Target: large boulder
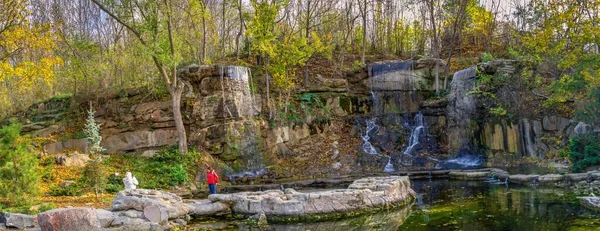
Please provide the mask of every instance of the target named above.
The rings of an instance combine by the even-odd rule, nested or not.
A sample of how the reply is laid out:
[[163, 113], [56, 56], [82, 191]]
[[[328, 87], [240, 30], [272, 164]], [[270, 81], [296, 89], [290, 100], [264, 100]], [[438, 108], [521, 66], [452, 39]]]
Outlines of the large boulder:
[[164, 228], [159, 224], [155, 222], [148, 222], [147, 220], [140, 218], [132, 218], [125, 216], [119, 216], [114, 219], [111, 224], [111, 230], [126, 231], [131, 231], [144, 230], [153, 231], [164, 230]]
[[229, 205], [219, 201], [214, 202], [209, 200], [189, 200], [186, 204], [190, 210], [190, 215], [193, 216], [221, 215], [228, 214], [231, 212]]
[[75, 167], [84, 167], [87, 163], [90, 160], [89, 155], [84, 154], [80, 154], [80, 153], [76, 151], [68, 155], [60, 155], [56, 156], [56, 160], [57, 164], [70, 167], [72, 166]]
[[167, 222], [169, 217], [167, 213], [166, 208], [163, 207], [158, 205], [152, 205], [144, 208], [143, 213], [143, 218], [151, 222], [160, 223], [162, 224]]
[[138, 211], [145, 212], [146, 207], [155, 206], [165, 208], [169, 219], [175, 219], [184, 216], [189, 213], [189, 209], [179, 196], [172, 193], [155, 190], [137, 189], [135, 190], [124, 190], [119, 192], [113, 201], [111, 209], [113, 211], [124, 211], [133, 209]]
[[102, 228], [109, 228], [112, 222], [116, 217], [116, 214], [110, 211], [102, 209], [96, 209], [97, 217], [99, 223]]
[[40, 228], [44, 231], [78, 231], [82, 230], [89, 231], [93, 231], [100, 230], [96, 209], [92, 208], [81, 207], [77, 208], [66, 208], [56, 209], [44, 212], [37, 215]]
[[5, 224], [6, 227], [12, 228], [23, 229], [27, 228], [34, 227], [35, 223], [34, 219], [32, 216], [24, 214], [12, 213], [0, 213], [0, 224]]

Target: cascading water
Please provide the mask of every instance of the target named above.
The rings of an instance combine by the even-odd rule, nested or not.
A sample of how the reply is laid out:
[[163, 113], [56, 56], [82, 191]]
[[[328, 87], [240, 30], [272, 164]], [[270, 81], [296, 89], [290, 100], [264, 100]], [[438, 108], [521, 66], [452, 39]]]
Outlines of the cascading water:
[[481, 166], [482, 166], [485, 161], [483, 156], [479, 155], [465, 154], [460, 154], [459, 156], [444, 161], [437, 164], [435, 168], [439, 169], [443, 168], [446, 169], [450, 169], [475, 168]]
[[450, 151], [458, 151], [459, 154], [455, 157], [439, 162], [435, 168], [444, 168], [448, 169], [457, 168], [475, 168], [485, 164], [485, 158], [481, 155], [476, 155], [472, 144], [473, 134], [471, 126], [472, 122], [471, 118], [476, 111], [476, 101], [474, 96], [468, 93], [473, 90], [475, 86], [476, 67], [472, 67], [455, 72], [451, 84], [451, 92], [449, 96], [450, 102], [448, 109], [448, 132]]
[[239, 160], [242, 161], [244, 171], [240, 173], [229, 175], [231, 177], [242, 177], [246, 175], [253, 177], [266, 174], [262, 152], [260, 149], [260, 143], [257, 139], [257, 127], [253, 120], [254, 116], [260, 109], [255, 108], [254, 96], [252, 94], [250, 85], [251, 74], [249, 68], [238, 66], [220, 66], [220, 77], [221, 91], [224, 125], [227, 134], [227, 144], [230, 148], [230, 151], [239, 153]]
[[[380, 127], [376, 123], [378, 117], [385, 116], [389, 112], [385, 110], [384, 103], [386, 105], [385, 97], [394, 99], [398, 99], [397, 95], [401, 92], [405, 92], [414, 90], [412, 79], [413, 73], [413, 61], [389, 61], [371, 64], [368, 66], [370, 95], [372, 104], [371, 111], [371, 117], [365, 120], [364, 132], [360, 134], [363, 141], [361, 148], [365, 154], [374, 155], [387, 158], [387, 162], [382, 170], [385, 172], [394, 172], [395, 170], [391, 156], [380, 154], [376, 147], [372, 143], [371, 138], [378, 134]], [[402, 104], [396, 103], [395, 108], [404, 108]], [[400, 99], [394, 102], [402, 102]]]
[[363, 142], [362, 148], [365, 153], [375, 155], [379, 154], [377, 151], [370, 142], [370, 135], [368, 134], [372, 134], [377, 132], [379, 127], [376, 124], [376, 117], [369, 118], [371, 119], [366, 120], [366, 130], [364, 134], [365, 135], [361, 135]]
[[390, 173], [395, 171], [395, 169], [392, 163], [391, 162], [391, 157], [388, 156], [388, 161], [386, 165], [385, 166], [383, 171], [387, 173]]
[[403, 152], [405, 154], [409, 156], [413, 156], [416, 154], [415, 151], [419, 144], [419, 139], [422, 135], [426, 135], [427, 134], [426, 127], [425, 125], [423, 116], [421, 112], [419, 112], [415, 117], [415, 123], [413, 126], [409, 140], [409, 142], [406, 148]]

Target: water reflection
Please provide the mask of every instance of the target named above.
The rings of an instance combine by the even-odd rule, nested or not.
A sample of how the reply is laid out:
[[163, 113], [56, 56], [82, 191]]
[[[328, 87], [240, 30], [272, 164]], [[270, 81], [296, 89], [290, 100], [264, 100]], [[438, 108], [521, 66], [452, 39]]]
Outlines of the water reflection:
[[[570, 230], [576, 226], [581, 226], [581, 219], [598, 218], [598, 214], [587, 211], [580, 207], [573, 196], [561, 189], [538, 189], [527, 187], [517, 187], [491, 184], [484, 182], [471, 182], [439, 180], [435, 181], [413, 181], [413, 189], [423, 195], [423, 202], [431, 206], [429, 210], [420, 210], [416, 209], [402, 227], [402, 230], [526, 230]], [[596, 219], [595, 223], [590, 223], [582, 230], [600, 230]], [[429, 214], [428, 218], [424, 218], [418, 214]]]
[[437, 231], [452, 230], [477, 231], [494, 230], [523, 230], [527, 231], [548, 230], [600, 230], [599, 214], [585, 210], [580, 207], [574, 196], [564, 190], [558, 189], [522, 187], [499, 185], [485, 182], [439, 180], [426, 180], [414, 180], [411, 185], [418, 194], [414, 204], [402, 209], [342, 220], [313, 223], [291, 224], [274, 224], [262, 229], [249, 225], [232, 222], [215, 222], [201, 226], [196, 225], [189, 228], [202, 228], [208, 230], [328, 230], [433, 230]]

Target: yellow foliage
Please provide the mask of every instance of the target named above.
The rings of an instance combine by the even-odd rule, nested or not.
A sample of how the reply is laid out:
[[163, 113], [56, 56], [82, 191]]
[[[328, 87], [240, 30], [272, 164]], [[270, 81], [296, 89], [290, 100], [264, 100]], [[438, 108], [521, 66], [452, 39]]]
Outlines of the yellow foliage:
[[30, 93], [34, 88], [41, 89], [52, 87], [52, 83], [54, 79], [54, 69], [63, 63], [61, 58], [55, 55], [56, 43], [58, 39], [50, 29], [50, 26], [46, 24], [34, 25], [29, 20], [30, 13], [27, 9], [28, 1], [9, 1], [0, 3], [0, 12], [7, 13], [0, 18], [0, 108], [7, 109], [2, 112], [7, 113], [12, 110], [17, 106], [25, 105], [31, 102], [19, 102], [24, 94]]

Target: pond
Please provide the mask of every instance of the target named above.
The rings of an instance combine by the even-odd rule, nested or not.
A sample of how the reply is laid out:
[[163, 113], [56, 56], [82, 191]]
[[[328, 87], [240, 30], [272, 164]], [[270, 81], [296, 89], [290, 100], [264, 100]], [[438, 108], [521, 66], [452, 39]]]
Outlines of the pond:
[[[600, 230], [600, 214], [586, 210], [579, 206], [575, 196], [561, 189], [540, 188], [479, 182], [440, 179], [436, 180], [412, 180], [413, 188], [418, 194], [416, 202], [411, 206], [405, 208], [364, 216], [341, 220], [313, 223], [287, 224], [273, 224], [261, 230], [412, 230], [433, 230], [437, 231], [452, 230], [474, 231], [495, 230], [522, 230], [526, 231], [547, 230]], [[190, 229], [211, 230], [260, 230], [258, 228], [232, 221], [205, 220], [196, 222]]]

